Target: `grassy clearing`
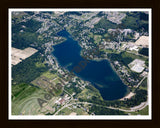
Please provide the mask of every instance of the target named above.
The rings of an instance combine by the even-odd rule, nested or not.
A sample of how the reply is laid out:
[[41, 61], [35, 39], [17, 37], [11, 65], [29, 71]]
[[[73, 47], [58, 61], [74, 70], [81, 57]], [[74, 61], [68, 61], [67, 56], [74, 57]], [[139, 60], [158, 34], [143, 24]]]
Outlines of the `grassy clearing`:
[[67, 107], [62, 110], [57, 114], [60, 115], [69, 115], [74, 112], [78, 115], [89, 115], [81, 108], [73, 108], [71, 105], [69, 108]]
[[42, 74], [42, 76], [44, 76], [48, 78], [49, 79], [53, 79], [58, 77], [56, 73], [55, 74], [51, 73], [48, 71]]
[[58, 115], [71, 115], [69, 114], [73, 112], [72, 109], [70, 109], [66, 107], [67, 108], [65, 108], [58, 113]]
[[102, 49], [99, 51], [105, 52], [103, 53], [108, 53], [111, 54], [109, 53], [119, 54], [120, 52], [120, 51], [113, 49]]
[[[140, 59], [146, 61], [147, 61], [147, 58], [140, 56], [130, 53], [126, 52], [122, 52], [121, 54], [122, 60], [123, 58], [126, 62], [126, 64], [128, 64], [134, 60], [135, 59]], [[127, 61], [127, 59], [128, 59], [128, 60]]]
[[94, 42], [95, 44], [99, 44], [101, 42], [102, 36], [100, 35], [94, 35]]
[[93, 33], [90, 32], [88, 36], [91, 38], [95, 37], [94, 36]]
[[148, 115], [149, 113], [149, 107], [147, 105], [145, 108], [139, 111], [139, 114], [144, 115]]
[[106, 33], [105, 35], [104, 33], [105, 40], [109, 42], [111, 41], [110, 36], [110, 35]]
[[76, 110], [75, 108], [75, 112], [78, 114], [76, 115], [88, 115], [82, 108], [78, 108]]
[[147, 78], [145, 78], [139, 87], [139, 88], [147, 91]]
[[[12, 87], [12, 115], [38, 115], [40, 114], [45, 115], [47, 113], [53, 113], [54, 111], [53, 105], [54, 106], [55, 104], [56, 99], [57, 101], [57, 97], [53, 97], [50, 93], [51, 99], [46, 99], [45, 96], [46, 94], [50, 94], [40, 88], [38, 88], [34, 87], [27, 84], [20, 84]], [[44, 100], [45, 102], [41, 108], [41, 106], [38, 102], [38, 99]]]
[[98, 91], [95, 91], [88, 89], [85, 88], [79, 95], [78, 93], [78, 98], [85, 99], [92, 99], [93, 95], [95, 97], [99, 97], [101, 101], [102, 99], [103, 101], [103, 99], [99, 93]]
[[31, 82], [33, 85], [37, 86], [46, 91], [51, 90], [52, 90], [52, 92], [55, 96], [59, 96], [63, 91], [63, 87], [57, 83], [61, 83], [59, 80], [59, 78], [55, 72], [54, 74], [48, 71], [44, 73], [42, 75]]
[[35, 65], [37, 68], [44, 68], [45, 67], [44, 63], [36, 62]]
[[38, 110], [40, 110], [40, 107], [37, 101], [37, 98], [42, 98], [42, 100], [45, 93], [44, 91], [38, 88], [31, 86], [27, 84], [20, 84], [18, 85], [12, 86], [12, 114], [15, 115], [33, 115], [40, 114]]

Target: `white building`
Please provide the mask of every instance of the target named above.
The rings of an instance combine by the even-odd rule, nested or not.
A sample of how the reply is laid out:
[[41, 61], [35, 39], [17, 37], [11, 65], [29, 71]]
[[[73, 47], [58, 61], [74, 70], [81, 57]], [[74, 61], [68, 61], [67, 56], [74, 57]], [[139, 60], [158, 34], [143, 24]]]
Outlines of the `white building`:
[[132, 71], [134, 71], [138, 73], [142, 72], [144, 70], [145, 66], [145, 61], [138, 59], [136, 59], [129, 64], [128, 65]]

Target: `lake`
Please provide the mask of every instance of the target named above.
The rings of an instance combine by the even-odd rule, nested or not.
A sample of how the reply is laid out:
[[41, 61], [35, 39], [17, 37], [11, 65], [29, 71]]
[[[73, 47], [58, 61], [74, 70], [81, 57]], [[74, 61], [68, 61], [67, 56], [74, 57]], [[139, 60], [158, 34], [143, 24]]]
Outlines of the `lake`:
[[[74, 72], [76, 75], [84, 80], [91, 82], [100, 92], [104, 100], [114, 100], [119, 99], [125, 96], [128, 91], [128, 87], [125, 85], [123, 83], [119, 77], [116, 73], [112, 68], [109, 61], [108, 60], [96, 61], [89, 60], [85, 67], [77, 73], [78, 72]], [[77, 41], [73, 40], [71, 36], [66, 30], [63, 30], [59, 32], [58, 35], [61, 36], [65, 37], [67, 40], [62, 43], [55, 46], [54, 47], [53, 55], [55, 56], [58, 61], [59, 65], [63, 67], [70, 71], [75, 67], [81, 62], [85, 60], [84, 59], [80, 54], [81, 48]]]

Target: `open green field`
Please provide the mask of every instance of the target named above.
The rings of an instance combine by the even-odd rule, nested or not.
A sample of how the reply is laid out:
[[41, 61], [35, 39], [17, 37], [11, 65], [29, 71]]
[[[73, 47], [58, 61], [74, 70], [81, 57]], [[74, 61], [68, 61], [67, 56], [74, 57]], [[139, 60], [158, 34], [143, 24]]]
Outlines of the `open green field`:
[[55, 74], [51, 73], [48, 71], [46, 73], [45, 71], [42, 75], [31, 82], [32, 84], [41, 88], [46, 91], [52, 90], [52, 93], [56, 96], [60, 95], [63, 91], [63, 86], [62, 88], [61, 81], [58, 79], [61, 79], [57, 76], [56, 72]]
[[88, 115], [87, 112], [86, 112], [81, 108], [77, 108], [79, 107], [75, 108], [71, 107], [73, 106], [69, 106], [69, 108], [67, 107], [61, 110], [58, 114], [59, 115], [69, 115], [74, 112], [75, 113], [77, 114], [75, 115]]
[[145, 78], [139, 87], [139, 88], [147, 91], [147, 78]]
[[[45, 115], [49, 113], [52, 114], [55, 112], [55, 108], [54, 108], [56, 100], [60, 97], [56, 97], [41, 89], [36, 87], [31, 86], [27, 84], [20, 84], [18, 85], [12, 86], [12, 115]], [[50, 97], [48, 100], [46, 97], [46, 95], [49, 95]], [[42, 103], [40, 103], [40, 100], [44, 102]]]
[[100, 35], [94, 35], [94, 42], [95, 44], [99, 44], [101, 42], [102, 36]]
[[58, 115], [70, 115], [71, 112], [72, 114], [72, 109], [70, 109], [67, 107], [65, 108], [58, 113]]
[[29, 85], [27, 84], [18, 84], [20, 85], [16, 85], [12, 86], [12, 114], [15, 115], [24, 115], [22, 114], [29, 115], [35, 115], [40, 114], [39, 109], [40, 111], [40, 106], [37, 101], [37, 98], [43, 98], [43, 97], [45, 93], [43, 90]]
[[56, 73], [55, 74], [51, 73], [48, 71], [47, 72], [43, 72], [45, 73], [41, 74], [49, 79], [53, 79], [58, 77]]
[[77, 95], [78, 98], [83, 99], [92, 99], [92, 97], [97, 97], [101, 100], [103, 100], [103, 99], [98, 91], [99, 90], [93, 90], [85, 88], [81, 93]]
[[124, 64], [128, 65], [130, 63], [134, 60], [137, 59], [144, 60], [146, 63], [148, 60], [148, 59], [144, 57], [140, 56], [130, 53], [126, 52], [123, 52], [120, 54], [122, 59], [124, 63]]

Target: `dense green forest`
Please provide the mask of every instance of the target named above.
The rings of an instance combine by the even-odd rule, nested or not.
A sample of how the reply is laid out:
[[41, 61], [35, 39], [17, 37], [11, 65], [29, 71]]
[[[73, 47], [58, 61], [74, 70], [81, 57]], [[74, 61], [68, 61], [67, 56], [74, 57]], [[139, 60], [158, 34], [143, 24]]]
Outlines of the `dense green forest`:
[[127, 12], [126, 14], [128, 15], [123, 19], [121, 25], [120, 23], [121, 28], [125, 29], [130, 28], [128, 29], [132, 29], [136, 31], [140, 31], [138, 32], [143, 31], [148, 32], [148, 28], [149, 26], [148, 21], [149, 17], [148, 19], [148, 14], [146, 14], [142, 12]]
[[[26, 22], [14, 23], [12, 25], [12, 47], [14, 47], [19, 49], [23, 49], [28, 47], [32, 44], [36, 42], [40, 42], [38, 40], [38, 34], [36, 32], [41, 26], [41, 22], [39, 22], [35, 20], [32, 19]], [[15, 20], [14, 18], [13, 21]]]
[[149, 55], [149, 49], [147, 48], [143, 48], [139, 50], [139, 54], [141, 54], [147, 56]]
[[92, 106], [91, 107], [89, 113], [90, 114], [94, 113], [96, 115], [127, 115], [123, 112], [118, 110], [109, 109], [107, 108], [94, 105]]
[[106, 19], [108, 18], [103, 18], [98, 22], [99, 23], [94, 26], [96, 28], [102, 28], [106, 30], [107, 31], [109, 29], [113, 29], [117, 28], [117, 24], [114, 23], [108, 20]]
[[48, 70], [48, 67], [44, 64], [43, 63], [45, 59], [41, 56], [39, 52], [36, 53], [30, 57], [24, 60], [16, 65], [12, 67], [12, 72], [13, 84], [24, 83], [28, 83], [35, 79], [36, 78], [42, 74], [40, 73], [44, 73], [43, 72]]

